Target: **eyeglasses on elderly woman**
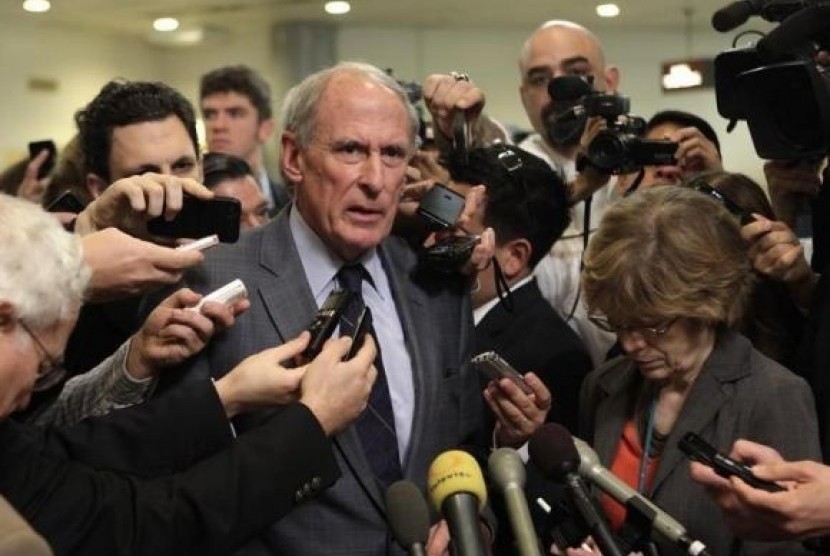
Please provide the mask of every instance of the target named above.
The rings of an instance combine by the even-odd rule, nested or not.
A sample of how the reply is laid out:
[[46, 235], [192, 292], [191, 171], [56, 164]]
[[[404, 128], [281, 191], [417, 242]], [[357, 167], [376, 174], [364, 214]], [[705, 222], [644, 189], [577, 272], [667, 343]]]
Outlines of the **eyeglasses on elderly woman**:
[[605, 331], [617, 334], [622, 333], [636, 333], [641, 335], [645, 338], [654, 340], [664, 336], [670, 327], [677, 321], [679, 317], [674, 317], [663, 322], [652, 325], [620, 325], [612, 322], [604, 315], [600, 313], [595, 313], [588, 316], [589, 321], [601, 329]]
[[39, 365], [37, 372], [37, 378], [33, 388], [34, 391], [42, 391], [47, 390], [55, 386], [63, 379], [66, 374], [62, 357], [53, 355], [31, 329], [22, 319], [17, 321], [23, 329], [30, 337], [37, 348], [42, 352], [43, 358]]

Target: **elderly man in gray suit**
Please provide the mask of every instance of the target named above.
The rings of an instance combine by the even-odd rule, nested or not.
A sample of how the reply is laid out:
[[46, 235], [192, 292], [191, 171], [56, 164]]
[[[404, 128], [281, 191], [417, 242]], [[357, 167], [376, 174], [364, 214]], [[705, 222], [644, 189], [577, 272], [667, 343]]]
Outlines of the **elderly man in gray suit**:
[[[281, 169], [296, 191], [295, 200], [272, 222], [243, 236], [236, 245], [218, 247], [207, 253], [205, 264], [187, 277], [191, 286], [204, 293], [239, 277], [247, 286], [252, 307], [227, 334], [217, 338], [181, 379], [208, 372], [216, 378], [247, 355], [289, 340], [306, 328], [329, 293], [336, 287], [350, 289], [370, 309], [381, 355], [376, 361], [380, 377], [370, 399], [370, 407], [362, 417], [334, 440], [342, 477], [334, 486], [271, 527], [247, 554], [379, 556], [404, 553], [390, 537], [383, 497], [387, 484], [399, 478], [409, 479], [425, 490], [427, 471], [434, 458], [444, 450], [477, 443], [483, 404], [477, 379], [469, 367], [473, 326], [467, 286], [464, 277], [428, 274], [417, 266], [417, 256], [404, 241], [389, 235], [396, 213], [408, 161], [414, 151], [418, 121], [401, 87], [377, 67], [347, 62], [308, 77], [288, 93], [283, 111], [284, 130], [281, 137]], [[433, 526], [428, 547], [430, 554], [445, 554], [449, 538], [444, 521]]]

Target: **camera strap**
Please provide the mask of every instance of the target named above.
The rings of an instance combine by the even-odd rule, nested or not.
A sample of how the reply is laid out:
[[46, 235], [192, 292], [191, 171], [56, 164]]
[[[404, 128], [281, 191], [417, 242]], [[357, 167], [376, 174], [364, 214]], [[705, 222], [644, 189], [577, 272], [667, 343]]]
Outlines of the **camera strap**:
[[638, 173], [634, 180], [628, 188], [623, 192], [623, 197], [626, 197], [633, 193], [637, 190], [641, 183], [644, 177], [645, 169], [641, 168]]

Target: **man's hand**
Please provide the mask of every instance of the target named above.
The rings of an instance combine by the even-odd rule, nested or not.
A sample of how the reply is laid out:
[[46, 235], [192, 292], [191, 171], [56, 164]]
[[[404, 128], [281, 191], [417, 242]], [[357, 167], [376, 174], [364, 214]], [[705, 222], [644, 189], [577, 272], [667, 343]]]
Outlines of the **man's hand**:
[[785, 283], [799, 306], [807, 309], [810, 305], [813, 292], [817, 279], [805, 257], [803, 247], [791, 229], [783, 222], [770, 220], [756, 213], [754, 221], [742, 227], [741, 235], [749, 245], [749, 256], [754, 268], [760, 273]]
[[533, 373], [526, 373], [524, 377], [525, 382], [530, 388], [532, 392], [526, 395], [514, 382], [507, 378], [503, 378], [498, 381], [491, 381], [483, 393], [486, 402], [497, 418], [496, 431], [496, 440], [499, 445], [517, 448], [524, 444], [537, 429], [543, 425], [551, 406], [552, 400], [551, 393], [540, 379]]
[[300, 402], [308, 406], [317, 419], [328, 436], [338, 433], [358, 417], [366, 407], [371, 390], [378, 373], [373, 364], [377, 354], [376, 344], [371, 335], [366, 335], [364, 343], [353, 358], [348, 361], [342, 361], [351, 346], [351, 338], [344, 337], [328, 341], [319, 355], [305, 367], [305, 375], [302, 380]]
[[137, 295], [157, 288], [163, 285], [174, 284], [180, 280], [184, 270], [203, 261], [203, 253], [196, 251], [178, 251], [134, 238], [114, 228], [110, 228], [86, 236], [82, 239], [85, 262], [93, 271], [88, 293], [89, 300], [99, 302]]
[[300, 386], [308, 367], [290, 368], [283, 367], [283, 363], [292, 360], [304, 350], [310, 339], [310, 334], [305, 331], [296, 338], [277, 347], [264, 350], [245, 359], [232, 370], [216, 382], [216, 390], [229, 418], [254, 408], [287, 404], [299, 400], [301, 392]]
[[23, 179], [19, 185], [17, 192], [17, 196], [35, 203], [40, 204], [50, 180], [48, 176], [38, 180], [38, 174], [41, 167], [46, 161], [50, 155], [50, 151], [45, 149], [41, 151], [27, 164]]
[[755, 475], [763, 479], [777, 482], [788, 487], [786, 491], [773, 493], [752, 488], [735, 476], [725, 480], [708, 467], [699, 463], [692, 463], [691, 474], [693, 479], [703, 484], [723, 512], [727, 525], [739, 536], [752, 540], [773, 541], [802, 538], [830, 533], [830, 468], [817, 462], [787, 462], [772, 448], [744, 440], [737, 440], [729, 457], [741, 461], [754, 463], [752, 470]]
[[453, 137], [453, 118], [455, 111], [465, 111], [468, 122], [476, 120], [481, 113], [485, 103], [484, 93], [472, 81], [459, 79], [452, 75], [442, 74], [433, 74], [427, 77], [423, 89], [423, 95], [426, 106], [432, 115], [434, 124], [445, 137]]
[[170, 220], [181, 210], [183, 199], [185, 193], [201, 199], [210, 199], [215, 195], [203, 185], [192, 179], [152, 173], [120, 179], [105, 189], [101, 195], [89, 204], [76, 220], [76, 232], [82, 235], [109, 227], [116, 227], [132, 235], [145, 238], [149, 237], [146, 226], [147, 220], [161, 215]]
[[678, 147], [675, 153], [675, 158], [684, 178], [705, 171], [722, 171], [722, 163], [715, 144], [705, 137], [697, 127], [685, 127], [670, 133], [666, 138], [671, 141], [678, 143]]
[[127, 360], [127, 370], [132, 377], [139, 380], [153, 376], [163, 369], [180, 364], [202, 350], [214, 335], [232, 326], [236, 317], [250, 306], [248, 300], [242, 300], [229, 307], [221, 303], [211, 302], [204, 304], [200, 311], [188, 310], [199, 302], [202, 296], [185, 288], [177, 291], [163, 301], [150, 314], [140, 330], [133, 335]]
[[764, 163], [764, 171], [767, 182], [767, 187], [772, 205], [777, 217], [786, 222], [789, 226], [794, 227], [796, 218], [800, 203], [807, 199], [815, 198], [821, 187], [821, 178], [819, 172], [822, 162], [821, 160], [808, 160], [804, 161], [794, 160], [774, 160]]

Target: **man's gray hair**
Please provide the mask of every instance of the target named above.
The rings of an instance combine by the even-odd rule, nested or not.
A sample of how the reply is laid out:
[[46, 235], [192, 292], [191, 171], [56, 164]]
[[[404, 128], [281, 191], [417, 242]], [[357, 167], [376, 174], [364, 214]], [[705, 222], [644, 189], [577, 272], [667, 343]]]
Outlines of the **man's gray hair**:
[[81, 302], [91, 274], [83, 259], [81, 243], [78, 237], [65, 231], [56, 219], [33, 203], [0, 193], [0, 291], [0, 301], [7, 301], [13, 305], [19, 318], [36, 329], [46, 328], [68, 318]]
[[409, 101], [407, 94], [394, 78], [375, 66], [358, 62], [341, 62], [336, 65], [317, 72], [307, 77], [287, 93], [284, 99], [281, 116], [284, 130], [295, 133], [299, 146], [305, 148], [310, 145], [316, 126], [317, 107], [328, 82], [337, 74], [343, 72], [359, 75], [393, 92], [401, 101], [407, 111], [410, 127], [409, 137], [411, 146], [415, 148], [420, 124], [417, 112]]

